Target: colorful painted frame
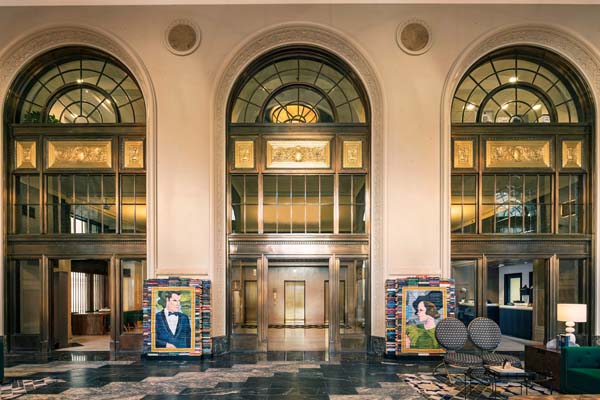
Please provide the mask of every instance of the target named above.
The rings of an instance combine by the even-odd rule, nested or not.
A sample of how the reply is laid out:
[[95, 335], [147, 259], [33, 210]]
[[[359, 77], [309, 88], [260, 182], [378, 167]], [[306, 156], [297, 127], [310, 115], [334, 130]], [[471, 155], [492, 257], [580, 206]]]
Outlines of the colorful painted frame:
[[[195, 288], [191, 287], [153, 287], [152, 292], [151, 335], [151, 352], [166, 352], [173, 353], [190, 352], [194, 350], [195, 326], [196, 297]], [[177, 311], [178, 317], [177, 327], [174, 334], [169, 335], [170, 328], [167, 324], [166, 319], [161, 313], [166, 313], [167, 294], [179, 294], [180, 298], [180, 307]], [[180, 347], [171, 348], [160, 345], [159, 342], [166, 342], [173, 345], [170, 341], [170, 335], [175, 340], [179, 341], [187, 339], [188, 345], [184, 347]]]
[[427, 287], [409, 286], [402, 288], [402, 302], [403, 306], [402, 315], [402, 326], [401, 335], [402, 351], [406, 353], [441, 353], [445, 351], [438, 343], [435, 337], [435, 328], [438, 322], [447, 317], [447, 308], [446, 289], [439, 287]]

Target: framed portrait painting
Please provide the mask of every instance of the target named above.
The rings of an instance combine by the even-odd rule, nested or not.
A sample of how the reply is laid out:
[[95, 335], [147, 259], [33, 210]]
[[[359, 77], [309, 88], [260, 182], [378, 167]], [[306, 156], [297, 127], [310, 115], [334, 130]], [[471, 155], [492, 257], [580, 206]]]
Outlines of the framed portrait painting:
[[174, 352], [178, 353], [187, 352], [192, 352], [194, 349], [195, 327], [195, 287], [181, 287], [173, 286], [171, 287], [152, 287], [152, 292], [151, 301], [152, 306], [151, 317], [151, 352]]
[[401, 331], [402, 339], [402, 351], [409, 353], [441, 353], [445, 350], [440, 346], [435, 337], [435, 329], [438, 323], [447, 316], [447, 299], [446, 288], [442, 287], [431, 287], [407, 286], [402, 288], [402, 327]]

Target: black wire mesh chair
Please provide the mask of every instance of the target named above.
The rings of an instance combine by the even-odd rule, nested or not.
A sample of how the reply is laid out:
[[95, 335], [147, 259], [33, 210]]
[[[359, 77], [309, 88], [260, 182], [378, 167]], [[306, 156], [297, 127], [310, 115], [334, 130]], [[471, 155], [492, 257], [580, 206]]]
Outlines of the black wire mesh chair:
[[478, 317], [470, 322], [467, 329], [469, 337], [473, 343], [481, 352], [481, 358], [485, 365], [496, 366], [502, 365], [507, 361], [515, 367], [521, 368], [522, 364], [519, 358], [511, 355], [496, 353], [495, 351], [500, 344], [502, 335], [501, 330], [496, 322], [488, 318], [482, 317]]
[[435, 329], [435, 336], [440, 346], [446, 350], [442, 363], [435, 367], [434, 374], [439, 367], [443, 366], [446, 372], [449, 382], [452, 383], [452, 377], [450, 373], [450, 368], [459, 369], [461, 374], [465, 374], [466, 371], [477, 367], [482, 368], [483, 364], [482, 358], [474, 354], [465, 352], [461, 352], [468, 339], [468, 332], [462, 321], [452, 317], [448, 317], [439, 322]]

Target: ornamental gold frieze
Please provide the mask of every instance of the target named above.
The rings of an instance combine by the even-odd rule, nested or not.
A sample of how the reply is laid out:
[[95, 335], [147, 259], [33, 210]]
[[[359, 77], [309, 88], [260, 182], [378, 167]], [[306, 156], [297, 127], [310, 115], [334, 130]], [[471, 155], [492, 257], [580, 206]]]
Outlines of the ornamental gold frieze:
[[16, 151], [15, 164], [15, 169], [35, 169], [37, 165], [36, 158], [36, 141], [16, 141], [15, 144]]
[[550, 140], [488, 140], [486, 143], [486, 168], [518, 168], [551, 167], [550, 154]]
[[307, 168], [330, 168], [331, 163], [330, 148], [330, 140], [268, 140], [266, 146], [266, 156], [267, 168], [280, 168], [284, 169]]
[[347, 140], [343, 142], [343, 168], [363, 168], [362, 153], [362, 141], [358, 140], [358, 141]]
[[453, 168], [474, 168], [474, 163], [473, 140], [454, 140], [454, 153]]
[[562, 143], [562, 168], [582, 168], [582, 140], [563, 140]]
[[234, 168], [239, 169], [243, 169], [254, 168], [254, 140], [235, 140], [235, 147], [234, 151], [235, 155], [234, 160]]
[[125, 140], [123, 144], [123, 167], [130, 169], [140, 169], [144, 168], [144, 140]]
[[112, 168], [112, 144], [111, 140], [79, 140], [75, 141], [71, 140], [56, 140], [47, 142], [47, 169], [77, 169], [81, 168], [98, 169]]

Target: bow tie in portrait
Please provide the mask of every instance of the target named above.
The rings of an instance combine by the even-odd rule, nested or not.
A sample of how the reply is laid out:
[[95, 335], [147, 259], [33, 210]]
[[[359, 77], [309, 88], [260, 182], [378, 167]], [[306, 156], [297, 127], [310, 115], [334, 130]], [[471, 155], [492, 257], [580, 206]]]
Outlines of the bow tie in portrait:
[[176, 312], [170, 312], [169, 310], [168, 315], [168, 316], [172, 316], [173, 315], [177, 316], [179, 314]]

